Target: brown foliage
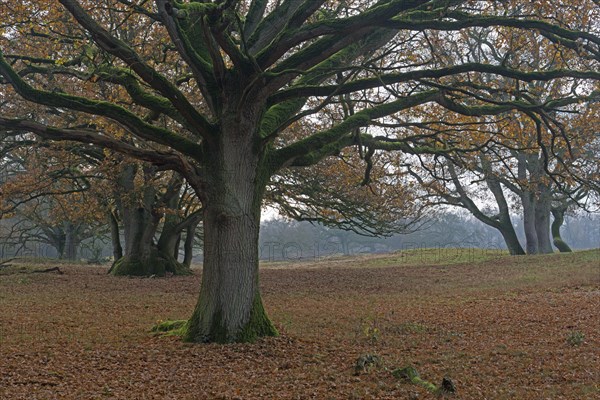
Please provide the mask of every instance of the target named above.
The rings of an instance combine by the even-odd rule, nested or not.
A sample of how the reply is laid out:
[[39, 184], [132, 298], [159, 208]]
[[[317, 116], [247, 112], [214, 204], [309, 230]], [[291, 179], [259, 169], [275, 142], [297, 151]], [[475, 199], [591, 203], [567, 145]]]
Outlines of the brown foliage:
[[[596, 399], [600, 391], [600, 364], [598, 252], [567, 255], [539, 256], [526, 259], [494, 256], [481, 263], [446, 265], [418, 265], [419, 254], [342, 259], [292, 265], [264, 265], [262, 275], [263, 292], [274, 321], [284, 333], [280, 338], [261, 340], [254, 344], [218, 345], [183, 345], [176, 337], [153, 337], [148, 331], [157, 319], [178, 319], [187, 317], [194, 305], [199, 277], [176, 277], [168, 279], [116, 279], [105, 276], [103, 268], [60, 266], [66, 274], [0, 275], [0, 398], [13, 399], [49, 398], [56, 399], [106, 398], [123, 399], [298, 399], [319, 398], [362, 399], [437, 398], [420, 387], [396, 380], [386, 369], [413, 364], [424, 379], [438, 383], [447, 375], [456, 385], [459, 399]], [[354, 377], [355, 360], [363, 354], [377, 354], [384, 365]], [[572, 346], [567, 341], [572, 331], [586, 334], [582, 344]]]

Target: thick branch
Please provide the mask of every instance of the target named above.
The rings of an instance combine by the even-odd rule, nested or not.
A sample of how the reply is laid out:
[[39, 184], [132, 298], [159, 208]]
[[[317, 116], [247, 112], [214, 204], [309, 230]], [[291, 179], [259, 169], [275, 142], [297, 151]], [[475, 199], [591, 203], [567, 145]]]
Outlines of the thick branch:
[[136, 52], [124, 42], [114, 37], [100, 25], [89, 15], [85, 11], [76, 0], [60, 0], [61, 4], [69, 11], [81, 26], [89, 32], [94, 40], [102, 49], [124, 61], [137, 74], [149, 85], [171, 101], [180, 113], [197, 132], [199, 134], [205, 137], [209, 137], [213, 132], [213, 128], [209, 122], [190, 104], [181, 91], [166, 78], [142, 60]]
[[201, 146], [187, 139], [168, 130], [147, 123], [131, 112], [113, 103], [93, 100], [58, 92], [51, 92], [35, 89], [22, 79], [18, 75], [6, 62], [0, 53], [0, 72], [21, 96], [27, 100], [40, 104], [52, 107], [62, 107], [72, 110], [109, 118], [123, 125], [136, 135], [153, 142], [171, 147], [185, 154], [195, 157], [201, 157]]
[[404, 73], [384, 74], [376, 77], [357, 80], [341, 85], [314, 85], [296, 86], [281, 91], [270, 97], [270, 103], [275, 104], [292, 98], [318, 96], [341, 95], [388, 85], [428, 78], [437, 78], [471, 72], [490, 73], [527, 82], [538, 81], [545, 81], [567, 77], [582, 79], [593, 79], [600, 80], [600, 72], [594, 71], [575, 71], [562, 69], [543, 71], [526, 72], [495, 65], [474, 63], [468, 63], [445, 68], [416, 70]]
[[306, 156], [312, 152], [319, 152], [324, 148], [340, 141], [343, 137], [357, 128], [369, 126], [372, 120], [387, 116], [408, 108], [434, 100], [439, 94], [438, 90], [433, 90], [402, 98], [392, 102], [375, 106], [371, 108], [360, 111], [349, 117], [342, 122], [327, 130], [312, 135], [279, 150], [275, 153], [273, 166], [275, 170], [290, 164], [297, 158]]
[[67, 129], [48, 126], [32, 121], [20, 119], [11, 119], [0, 116], [0, 127], [9, 130], [13, 131], [17, 134], [24, 132], [30, 132], [46, 139], [61, 141], [74, 141], [88, 144], [92, 144], [111, 149], [154, 164], [167, 167], [176, 170], [181, 170], [182, 160], [176, 153], [169, 152], [153, 151], [141, 149], [132, 145], [101, 134], [95, 131], [88, 129]]

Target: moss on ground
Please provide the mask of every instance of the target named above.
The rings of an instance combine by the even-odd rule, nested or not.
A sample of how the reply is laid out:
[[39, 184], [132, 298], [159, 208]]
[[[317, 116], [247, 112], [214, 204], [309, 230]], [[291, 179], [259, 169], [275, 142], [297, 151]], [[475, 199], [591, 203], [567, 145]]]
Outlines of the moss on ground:
[[168, 336], [184, 336], [186, 332], [187, 328], [187, 320], [167, 320], [165, 321], [158, 321], [157, 324], [152, 327], [151, 332], [159, 335]]

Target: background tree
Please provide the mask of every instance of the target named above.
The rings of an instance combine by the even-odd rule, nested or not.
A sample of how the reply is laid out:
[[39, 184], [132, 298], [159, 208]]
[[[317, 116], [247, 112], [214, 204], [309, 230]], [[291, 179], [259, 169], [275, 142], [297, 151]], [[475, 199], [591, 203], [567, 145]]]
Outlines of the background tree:
[[16, 246], [25, 246], [37, 243], [47, 244], [54, 247], [59, 258], [70, 260], [76, 260], [81, 243], [89, 238], [102, 236], [102, 207], [97, 197], [91, 192], [92, 182], [100, 178], [96, 171], [90, 168], [86, 160], [77, 150], [81, 145], [40, 143], [26, 136], [14, 140], [2, 141], [2, 150], [5, 154], [2, 172], [5, 177], [0, 184], [1, 197], [0, 210], [4, 219], [8, 218], [11, 226], [10, 236], [3, 238], [9, 242], [13, 241]]
[[130, 162], [113, 162], [113, 195], [115, 208], [111, 213], [114, 219], [111, 224], [116, 225], [112, 230], [114, 244], [121, 242], [119, 235], [119, 220], [123, 227], [125, 249], [121, 257], [116, 258], [109, 272], [115, 275], [149, 275], [163, 276], [167, 273], [183, 275], [190, 274], [189, 265], [180, 264], [177, 260], [180, 234], [188, 225], [197, 222], [199, 212], [190, 216], [184, 222], [180, 216], [180, 200], [183, 181], [178, 173], [157, 173], [156, 168], [150, 164]]

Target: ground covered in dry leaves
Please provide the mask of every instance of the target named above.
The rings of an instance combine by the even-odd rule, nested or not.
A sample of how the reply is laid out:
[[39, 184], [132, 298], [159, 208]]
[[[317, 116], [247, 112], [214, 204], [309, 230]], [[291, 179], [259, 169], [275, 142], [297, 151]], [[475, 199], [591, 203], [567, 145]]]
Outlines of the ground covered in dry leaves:
[[[413, 365], [424, 379], [437, 384], [447, 375], [457, 386], [457, 399], [600, 399], [600, 251], [532, 257], [511, 257], [494, 254], [431, 254], [415, 251], [394, 255], [318, 260], [309, 263], [265, 264], [260, 275], [266, 309], [283, 335], [252, 344], [220, 345], [195, 345], [182, 343], [178, 338], [154, 336], [148, 331], [158, 320], [184, 319], [191, 314], [199, 290], [200, 275], [159, 279], [117, 278], [106, 275], [106, 267], [60, 265], [63, 274], [33, 274], [15, 267], [0, 269], [0, 399], [428, 399], [437, 397], [423, 388], [398, 379], [389, 372], [394, 368]], [[355, 360], [366, 353], [379, 356], [382, 364], [355, 376]]]

